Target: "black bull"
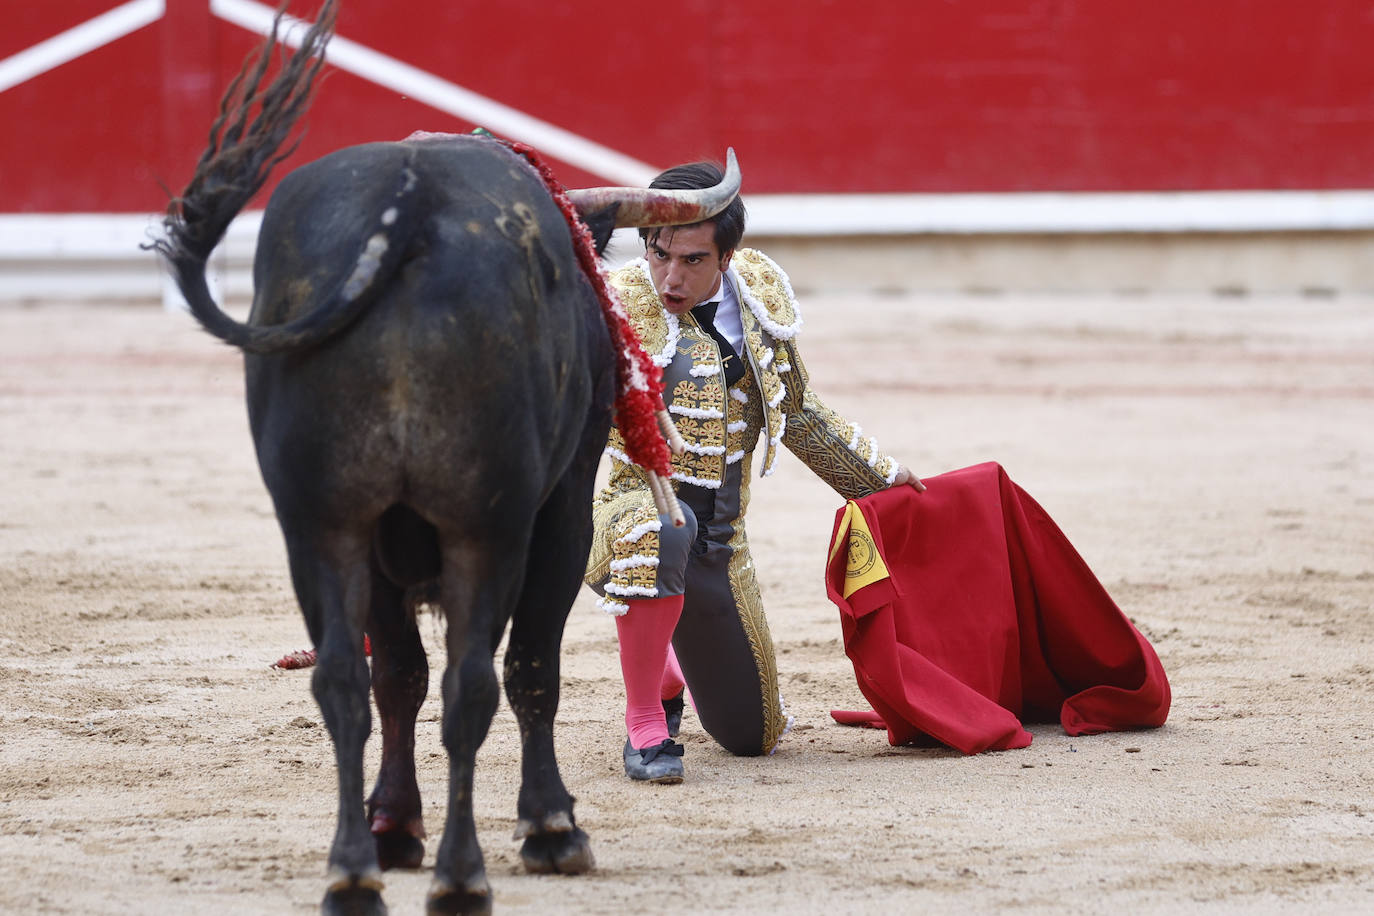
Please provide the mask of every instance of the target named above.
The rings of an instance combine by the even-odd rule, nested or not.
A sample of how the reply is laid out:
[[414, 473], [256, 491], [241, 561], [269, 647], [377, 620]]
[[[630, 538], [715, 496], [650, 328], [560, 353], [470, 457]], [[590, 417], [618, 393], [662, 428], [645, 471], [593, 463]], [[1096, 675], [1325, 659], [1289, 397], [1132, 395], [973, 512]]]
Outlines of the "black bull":
[[[319, 661], [311, 684], [336, 746], [342, 805], [331, 867], [362, 878], [373, 865], [372, 838], [362, 805], [362, 748], [371, 727], [362, 633], [370, 633], [373, 650], [371, 682], [381, 720], [384, 762], [367, 805], [381, 866], [419, 866], [420, 803], [413, 756], [415, 718], [426, 691], [428, 666], [405, 588], [438, 574], [438, 603], [447, 618], [442, 735], [451, 757], [450, 806], [435, 877], [467, 892], [480, 891], [481, 862], [470, 809], [473, 759], [498, 705], [498, 685], [491, 658], [509, 620], [504, 686], [521, 728], [525, 767], [518, 808], [527, 864], [538, 870], [583, 871], [592, 865], [587, 841], [572, 818], [572, 802], [554, 766], [552, 728], [559, 688], [559, 641], [587, 557], [595, 467], [605, 442], [613, 393], [612, 352], [590, 285], [577, 266], [562, 217], [535, 175], [489, 140], [462, 143], [376, 144], [341, 151], [291, 173], [273, 196], [263, 221], [251, 324], [280, 325], [312, 307], [323, 290], [400, 246], [405, 261], [380, 279], [376, 299], [347, 330], [304, 353], [246, 356], [247, 400], [260, 466], [285, 537], [293, 581]], [[362, 238], [372, 245], [361, 266], [350, 262]]]
[[[414, 725], [428, 685], [428, 666], [414, 615], [422, 582], [447, 619], [442, 734], [450, 759], [449, 806], [429, 900], [431, 912], [486, 911], [491, 900], [472, 815], [473, 764], [499, 701], [493, 655], [509, 622], [503, 682], [522, 735], [522, 775], [516, 832], [528, 870], [573, 873], [592, 868], [593, 858], [554, 758], [553, 723], [559, 695], [559, 644], [590, 546], [592, 489], [615, 398], [614, 355], [594, 287], [579, 267], [567, 222], [535, 170], [502, 143], [478, 137], [371, 144], [340, 150], [286, 176], [264, 215], [254, 268], [255, 295], [248, 324], [237, 323], [214, 304], [205, 285], [204, 264], [231, 219], [265, 181], [307, 99], [334, 16], [329, 2], [297, 55], [259, 92], [273, 38], [230, 90], [194, 179], [169, 211], [166, 239], [158, 241], [196, 318], [213, 334], [245, 350], [248, 411], [260, 466], [286, 542], [293, 582], [318, 659], [311, 685], [337, 752], [339, 811], [324, 908], [340, 912], [381, 912], [381, 868], [420, 866], [424, 834], [414, 760]], [[364, 804], [363, 749], [371, 728], [369, 686], [381, 717], [382, 762], [374, 789]], [[706, 206], [656, 207], [658, 222], [695, 222], [726, 205], [738, 185]], [[616, 212], [614, 203], [593, 219], [603, 246]], [[362, 648], [365, 631], [374, 649], [370, 671]], [[604, 204], [604, 189], [583, 199]]]

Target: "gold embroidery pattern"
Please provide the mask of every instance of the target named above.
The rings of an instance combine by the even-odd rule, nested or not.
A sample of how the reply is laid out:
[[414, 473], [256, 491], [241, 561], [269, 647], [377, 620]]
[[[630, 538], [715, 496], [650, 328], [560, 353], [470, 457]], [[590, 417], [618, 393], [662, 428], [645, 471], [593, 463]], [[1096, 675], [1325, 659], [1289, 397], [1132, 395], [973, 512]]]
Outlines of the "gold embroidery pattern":
[[678, 406], [693, 408], [699, 408], [701, 400], [698, 387], [693, 381], [685, 379], [678, 382], [672, 393], [672, 403]]
[[676, 483], [691, 482], [700, 485], [719, 485], [722, 478], [723, 455], [704, 455], [689, 450], [683, 454], [672, 458], [671, 465], [674, 474], [679, 474], [688, 479]]
[[[775, 650], [767, 622], [743, 524], [739, 523], [730, 541], [731, 557], [728, 566], [728, 577], [742, 627], [749, 642], [758, 670], [764, 720], [761, 748], [765, 754], [772, 751], [780, 739], [786, 726], [786, 717], [781, 708]], [[751, 456], [746, 455], [742, 469], [744, 483], [741, 488], [740, 519], [744, 518], [748, 499]]]
[[[656, 564], [649, 562], [659, 557], [659, 533], [654, 530], [645, 530], [634, 540], [622, 542], [620, 534], [612, 544], [614, 559], [622, 562], [623, 568], [613, 570], [607, 593], [645, 597], [642, 590], [655, 591], [657, 569]], [[628, 533], [641, 526], [657, 521], [657, 510], [652, 504], [646, 505], [641, 504], [634, 506], [616, 521], [615, 528]]]
[[853, 451], [867, 465], [871, 461], [875, 470], [878, 468], [883, 456], [876, 450], [872, 439], [860, 436], [854, 446]]
[[669, 408], [678, 429], [688, 446], [686, 453], [672, 457], [672, 467], [675, 474], [691, 482], [719, 485], [723, 479], [725, 464], [724, 460], [726, 395], [717, 370], [716, 374], [692, 378], [680, 378], [681, 374], [702, 363], [697, 360], [697, 354], [705, 353], [705, 365], [716, 365], [717, 349], [698, 327], [690, 323], [683, 326], [681, 340], [677, 348], [679, 356], [666, 371], [680, 377], [672, 386]]
[[759, 369], [758, 380], [762, 388], [761, 407], [766, 415], [765, 428], [771, 433], [765, 447], [764, 469], [773, 468], [776, 456], [776, 444], [771, 440], [783, 426], [784, 416], [779, 398], [785, 386], [776, 369], [775, 360], [765, 363], [765, 357], [770, 349], [762, 333], [754, 324], [754, 317], [750, 315], [744, 319], [746, 324], [745, 345], [752, 355], [754, 365]]
[[643, 269], [630, 266], [612, 272], [609, 276], [610, 283], [614, 288], [630, 322], [639, 335], [644, 348], [651, 355], [658, 355], [668, 343], [668, 324], [660, 301]]
[[726, 448], [727, 458], [741, 452], [751, 452], [756, 444], [763, 421], [763, 412], [757, 390], [750, 372], [734, 387], [748, 399], [744, 404], [732, 397], [726, 397]]
[[[659, 555], [659, 533], [650, 529], [658, 521], [656, 508], [647, 486], [614, 492], [608, 488], [599, 495], [593, 507], [594, 538], [584, 579], [587, 584], [592, 585], [606, 581], [606, 594], [621, 597], [651, 597], [643, 592], [654, 588], [657, 574], [655, 561]], [[638, 529], [638, 536], [630, 542], [621, 540], [635, 533]], [[612, 570], [612, 562], [620, 560], [619, 568]]]
[[607, 445], [605, 450], [612, 458], [611, 470], [607, 484], [594, 498], [594, 505], [610, 499], [627, 490], [647, 486], [646, 480], [641, 476], [641, 472], [637, 467], [626, 460], [625, 443], [617, 427], [613, 425], [609, 432]]
[[[620, 432], [613, 425], [608, 438], [607, 450], [612, 457], [610, 474], [607, 483], [593, 498], [594, 535], [584, 579], [589, 584], [596, 584], [608, 578], [612, 559], [623, 559], [635, 553], [656, 557], [658, 550], [657, 536], [638, 544], [638, 550], [627, 552], [615, 543], [640, 524], [657, 518], [651, 493], [637, 468], [623, 460], [625, 445]], [[629, 584], [630, 576], [620, 576], [613, 579], [619, 584]]]
[[678, 422], [677, 425], [685, 440], [694, 445], [704, 448], [723, 448], [725, 440], [725, 425], [723, 421], [718, 419], [697, 420], [693, 419], [685, 419]]
[[771, 319], [781, 325], [789, 327], [795, 324], [797, 316], [785, 284], [775, 267], [759, 252], [753, 249], [744, 248], [737, 251], [731, 262], [754, 296], [763, 304]]

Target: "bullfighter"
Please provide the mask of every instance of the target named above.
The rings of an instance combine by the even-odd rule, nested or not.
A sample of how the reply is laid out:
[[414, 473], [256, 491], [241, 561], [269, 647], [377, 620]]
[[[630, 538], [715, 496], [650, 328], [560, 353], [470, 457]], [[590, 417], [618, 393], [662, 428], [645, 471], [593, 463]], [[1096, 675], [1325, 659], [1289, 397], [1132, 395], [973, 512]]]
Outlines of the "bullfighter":
[[[593, 503], [595, 533], [585, 580], [602, 597], [597, 604], [616, 617], [627, 703], [624, 766], [630, 779], [671, 784], [683, 781], [682, 745], [676, 743], [686, 685], [703, 728], [726, 749], [737, 755], [771, 754], [789, 723], [779, 692], [775, 656], [744, 526], [756, 446], [763, 437], [760, 476], [771, 476], [782, 444], [844, 498], [858, 498], [894, 485], [925, 489], [921, 481], [854, 424], [827, 407], [811, 388], [796, 345], [803, 322], [787, 274], [761, 251], [739, 247], [747, 214], [738, 196], [725, 211], [705, 223], [640, 230], [646, 255], [613, 272], [610, 279], [647, 352], [663, 371], [664, 399], [688, 447], [673, 460], [671, 480], [688, 524], [677, 528], [657, 511], [645, 473], [629, 461], [618, 429], [609, 435], [610, 476]], [[713, 163], [693, 163], [666, 170], [649, 183], [651, 188], [688, 189], [715, 186], [723, 173]]]

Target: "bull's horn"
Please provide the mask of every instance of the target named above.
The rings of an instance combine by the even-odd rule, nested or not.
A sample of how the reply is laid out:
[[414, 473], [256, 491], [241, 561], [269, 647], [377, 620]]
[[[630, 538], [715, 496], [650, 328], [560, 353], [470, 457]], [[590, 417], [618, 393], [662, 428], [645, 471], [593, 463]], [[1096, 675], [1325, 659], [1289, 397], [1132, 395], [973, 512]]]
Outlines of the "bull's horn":
[[710, 189], [674, 190], [616, 187], [581, 189], [567, 191], [569, 198], [582, 213], [588, 215], [618, 204], [615, 227], [646, 227], [693, 224], [709, 219], [725, 209], [738, 194], [741, 184], [741, 174], [732, 148], [727, 150], [726, 170], [721, 182]]

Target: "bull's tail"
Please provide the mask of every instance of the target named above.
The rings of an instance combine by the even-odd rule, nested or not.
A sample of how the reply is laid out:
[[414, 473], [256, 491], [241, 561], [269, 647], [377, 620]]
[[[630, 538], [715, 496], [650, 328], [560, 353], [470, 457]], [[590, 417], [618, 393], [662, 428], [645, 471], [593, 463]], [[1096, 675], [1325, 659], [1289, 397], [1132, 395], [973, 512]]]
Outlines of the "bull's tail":
[[287, 58], [277, 76], [264, 88], [262, 84], [275, 50], [286, 4], [284, 0], [274, 20], [271, 34], [225, 91], [206, 149], [186, 190], [170, 203], [164, 222], [165, 236], [150, 243], [166, 260], [193, 315], [213, 335], [233, 345], [254, 352], [271, 352], [305, 346], [323, 339], [351, 321], [366, 303], [365, 290], [383, 265], [364, 251], [357, 271], [328, 307], [285, 326], [256, 327], [237, 322], [218, 307], [209, 291], [205, 273], [207, 259], [223, 237], [231, 221], [263, 186], [275, 166], [292, 153], [300, 140], [281, 148], [308, 106], [336, 20], [337, 0], [326, 0], [296, 53]]

